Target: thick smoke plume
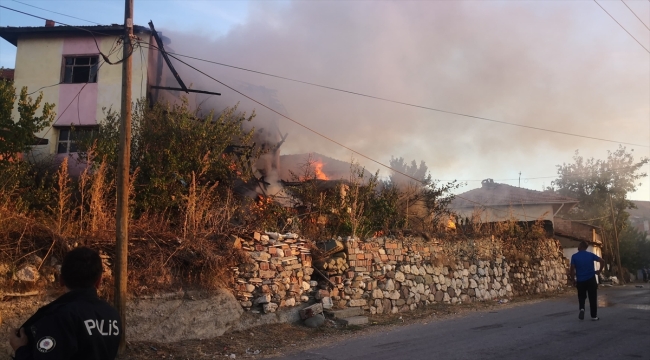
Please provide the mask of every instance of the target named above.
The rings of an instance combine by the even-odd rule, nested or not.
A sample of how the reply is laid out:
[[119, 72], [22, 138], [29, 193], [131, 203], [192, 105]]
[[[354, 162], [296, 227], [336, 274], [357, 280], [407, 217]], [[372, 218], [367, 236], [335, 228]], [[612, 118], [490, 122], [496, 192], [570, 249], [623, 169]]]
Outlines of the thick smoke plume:
[[[599, 8], [590, 2], [404, 1], [395, 2], [299, 1], [290, 3], [252, 2], [248, 20], [221, 37], [176, 32], [172, 29], [162, 29], [171, 51], [288, 77], [425, 106], [550, 129], [641, 144], [648, 144], [649, 80], [648, 54]], [[575, 149], [588, 156], [602, 157], [617, 144], [536, 131], [388, 103], [185, 59], [195, 66], [274, 109], [335, 140], [386, 164], [392, 156], [425, 161], [435, 179], [472, 179], [514, 177], [521, 170], [527, 177], [555, 175], [555, 165], [569, 161]], [[279, 132], [289, 134], [281, 153], [319, 153], [348, 162], [352, 156], [374, 172], [379, 166], [286, 120], [175, 61], [181, 76], [195, 88], [222, 92], [221, 98], [198, 96], [203, 108], [221, 108], [239, 103], [242, 110], [257, 112], [256, 125], [275, 138]], [[648, 43], [648, 32], [611, 3], [612, 10], [642, 42]], [[634, 4], [638, 14], [647, 14], [648, 4]], [[540, 181], [521, 185], [540, 189]], [[638, 149], [638, 157], [646, 154], [648, 149]]]

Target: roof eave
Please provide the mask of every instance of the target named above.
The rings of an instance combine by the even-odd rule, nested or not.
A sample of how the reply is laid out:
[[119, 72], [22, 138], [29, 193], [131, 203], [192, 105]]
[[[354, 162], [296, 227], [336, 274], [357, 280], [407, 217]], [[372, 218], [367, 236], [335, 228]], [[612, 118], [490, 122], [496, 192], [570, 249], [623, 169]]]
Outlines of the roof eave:
[[[91, 36], [91, 33], [95, 33], [98, 36], [113, 35], [115, 36], [122, 35], [124, 31], [123, 26], [120, 25], [116, 26], [79, 27], [67, 26], [43, 27], [0, 27], [0, 37], [15, 46], [17, 46], [18, 40], [20, 37], [28, 35], [36, 36], [40, 35], [47, 36], [51, 36], [55, 34], [82, 36]], [[134, 34], [150, 34], [151, 30], [144, 26], [134, 25]]]
[[578, 204], [580, 201], [570, 201], [550, 201], [540, 202], [516, 203], [492, 204], [486, 205], [478, 203], [466, 206], [465, 205], [461, 206], [456, 206], [450, 205], [450, 208], [459, 209], [463, 209], [467, 208], [467, 209], [479, 207], [487, 207], [487, 208], [491, 207], [510, 206], [543, 205], [571, 204]]

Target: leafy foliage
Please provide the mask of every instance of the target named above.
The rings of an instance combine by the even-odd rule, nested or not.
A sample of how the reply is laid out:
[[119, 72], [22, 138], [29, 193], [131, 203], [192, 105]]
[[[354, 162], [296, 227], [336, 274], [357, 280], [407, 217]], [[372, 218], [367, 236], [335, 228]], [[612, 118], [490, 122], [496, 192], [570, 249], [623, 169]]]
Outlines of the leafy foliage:
[[[27, 87], [22, 88], [18, 98], [15, 93], [15, 88], [11, 81], [0, 80], [0, 140], [0, 162], [5, 163], [9, 161], [17, 154], [28, 151], [34, 142], [34, 134], [38, 133], [52, 124], [55, 116], [54, 108], [55, 104], [44, 103], [42, 106], [42, 112], [40, 116], [36, 114], [41, 105], [43, 95], [41, 92], [35, 100], [27, 93]], [[18, 111], [19, 115], [18, 119], [14, 119], [12, 114], [17, 97], [18, 99]]]
[[[441, 185], [433, 181], [424, 162], [419, 165], [413, 160], [409, 166], [402, 158], [392, 158], [391, 163], [397, 171], [386, 181], [379, 180], [378, 173], [368, 176], [364, 168], [355, 163], [351, 164], [349, 180], [339, 182], [335, 188], [326, 186], [316, 178], [310, 161], [303, 165], [303, 173], [294, 175], [295, 181], [302, 181], [299, 186], [291, 187], [291, 194], [296, 200], [294, 206], [301, 217], [302, 231], [313, 238], [325, 238], [329, 236], [343, 236], [347, 235], [363, 237], [379, 233], [386, 233], [408, 229], [417, 231], [432, 232], [440, 229], [440, 224], [452, 214], [447, 207], [453, 198], [452, 191], [460, 186], [454, 182]], [[413, 177], [406, 177], [399, 173], [404, 173]]]
[[[217, 183], [224, 186], [231, 186], [238, 180], [247, 180], [252, 174], [248, 157], [254, 158], [256, 154], [251, 150], [246, 153], [227, 153], [230, 145], [249, 146], [254, 130], [244, 131], [243, 123], [251, 120], [254, 116], [237, 112], [237, 106], [227, 109], [217, 116], [211, 113], [201, 119], [188, 109], [186, 101], [177, 105], [157, 104], [149, 108], [145, 102], [139, 102], [134, 110], [132, 131], [131, 172], [138, 170], [138, 175], [135, 180], [135, 203], [137, 212], [150, 211], [161, 212], [178, 208], [181, 204], [193, 177], [198, 176], [195, 180], [199, 184], [209, 186]], [[110, 168], [109, 173], [114, 174], [116, 170], [119, 140], [119, 114], [109, 109], [97, 133], [83, 141], [80, 146], [82, 158], [89, 149], [94, 146], [96, 158], [105, 158]]]
[[398, 217], [390, 221], [395, 225], [415, 230], [432, 232], [438, 230], [441, 224], [452, 215], [448, 207], [454, 197], [452, 191], [462, 186], [455, 181], [446, 183], [438, 183], [433, 180], [425, 162], [421, 161], [419, 167], [414, 159], [409, 165], [401, 158], [392, 157], [390, 161], [391, 168], [394, 169], [389, 181], [384, 183], [388, 193], [397, 193], [396, 198], [393, 194], [393, 207], [392, 216]]
[[[19, 161], [17, 155], [29, 151], [34, 143], [34, 134], [41, 131], [51, 125], [55, 118], [54, 105], [47, 103], [42, 104], [41, 116], [37, 115], [43, 99], [42, 92], [35, 100], [29, 96], [27, 88], [23, 87], [18, 98], [15, 94], [15, 87], [11, 81], [0, 80], [0, 201], [12, 203], [17, 211], [25, 211], [29, 209], [43, 210], [51, 203], [51, 190], [48, 183], [51, 179], [47, 175], [47, 169], [40, 164], [36, 164]], [[19, 119], [14, 119], [12, 115], [17, 98]]]
[[645, 157], [638, 161], [635, 161], [632, 151], [628, 152], [625, 147], [621, 146], [615, 151], [609, 151], [606, 159], [583, 158], [577, 150], [573, 158], [574, 162], [558, 165], [558, 179], [553, 181], [550, 189], [561, 195], [576, 198], [580, 203], [573, 208], [569, 215], [572, 219], [588, 220], [591, 224], [601, 227], [605, 233], [605, 256], [613, 256], [616, 252], [611, 240], [615, 239], [616, 233], [620, 233], [627, 227], [629, 215], [626, 210], [635, 208], [634, 203], [627, 198], [628, 193], [633, 192], [640, 186], [639, 180], [647, 175], [640, 170], [649, 160]]
[[640, 231], [629, 224], [621, 234], [620, 237], [620, 242], [621, 262], [623, 267], [630, 269], [640, 269], [644, 267], [650, 267], [650, 240], [647, 239], [648, 234]]

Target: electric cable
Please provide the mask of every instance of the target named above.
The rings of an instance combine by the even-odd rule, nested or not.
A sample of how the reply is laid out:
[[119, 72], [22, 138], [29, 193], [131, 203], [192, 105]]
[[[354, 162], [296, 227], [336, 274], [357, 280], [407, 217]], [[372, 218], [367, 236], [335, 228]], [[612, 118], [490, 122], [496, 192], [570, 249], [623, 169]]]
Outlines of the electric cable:
[[620, 27], [638, 43], [646, 52], [650, 53], [650, 50], [649, 50], [638, 41], [640, 40], [638, 40], [619, 22], [603, 7], [596, 1], [598, 0], [593, 0], [597, 5], [615, 21]]
[[[278, 115], [309, 131], [358, 155], [378, 165], [415, 181], [426, 187], [433, 185], [416, 178], [398, 170], [394, 169], [387, 165], [347, 146], [341, 143], [294, 119], [270, 107], [230, 86], [193, 66], [183, 61], [168, 53], [169, 56], [218, 83], [236, 93]], [[455, 197], [494, 211], [505, 212], [521, 216], [525, 219], [529, 218], [528, 216], [512, 212], [511, 209], [501, 209], [485, 205], [481, 203], [464, 197], [459, 195], [454, 195]]]
[[[248, 72], [298, 83], [349, 94], [373, 99], [401, 105], [416, 108], [480, 120], [489, 122], [518, 127], [564, 135], [627, 145], [641, 147], [650, 148], [650, 145], [645, 145], [602, 138], [537, 127], [533, 126], [498, 120], [472, 115], [435, 108], [386, 98], [357, 92], [333, 87], [310, 82], [272, 74], [208, 60], [181, 54], [167, 52], [167, 54], [191, 59]], [[161, 51], [156, 45], [152, 44], [147, 45], [153, 47], [157, 50]]]
[[[49, 19], [36, 15], [25, 12], [4, 6], [0, 4], [0, 8], [3, 8], [9, 10], [29, 16], [48, 21], [53, 21], [56, 23], [83, 31], [88, 32], [92, 36], [96, 46], [99, 54], [101, 55], [105, 62], [111, 65], [115, 65], [119, 64], [125, 60], [124, 58], [116, 62], [112, 62], [101, 50], [96, 37], [95, 38], [95, 34], [106, 36], [114, 36], [112, 35], [94, 31], [85, 28], [71, 25], [61, 22]], [[133, 46], [131, 46], [131, 51], [128, 55], [127, 58], [133, 54]]]
[[[53, 84], [41, 87], [36, 90], [29, 93], [26, 95], [32, 95], [44, 89], [64, 84], [63, 82], [58, 82]], [[118, 42], [116, 37], [110, 50], [108, 55], [109, 57], [114, 54], [114, 53], [117, 49], [116, 46]], [[99, 66], [98, 69], [99, 71]]]
[[[572, 136], [636, 146], [645, 147], [650, 146], [617, 141], [570, 133], [541, 128], [465, 114], [428, 107], [355, 92], [307, 82], [275, 75], [214, 62], [185, 55], [179, 54], [173, 54], [185, 57], [251, 72], [295, 82], [306, 84], [332, 90], [408, 106], [444, 113], [497, 123]], [[209, 78], [255, 103], [300, 126], [368, 160], [399, 174], [416, 181], [426, 186], [430, 186], [430, 184], [395, 169], [357, 151], [311, 128], [279, 112], [230, 86], [172, 55], [172, 53], [167, 53], [173, 58]], [[122, 59], [116, 63], [112, 63], [101, 51], [94, 35], [102, 33], [56, 21], [54, 22], [88, 32], [92, 35], [98, 50], [104, 59], [104, 63], [100, 64], [100, 68], [105, 62], [114, 65], [126, 59]], [[595, 0], [594, 0], [606, 13], [649, 53], [649, 51], [633, 36]], [[37, 18], [45, 20], [51, 20], [39, 16], [0, 5], [3, 8]], [[62, 116], [69, 107], [79, 96], [88, 83], [86, 83], [59, 116], [57, 120]], [[459, 198], [478, 205], [486, 206], [478, 202], [455, 195]], [[131, 52], [127, 57], [133, 55], [133, 48]], [[157, 47], [152, 44], [148, 44], [151, 46]], [[496, 210], [505, 211], [500, 209], [493, 209]], [[64, 14], [58, 14], [68, 16]]]
[[627, 4], [624, 0], [621, 0], [621, 1], [640, 22], [650, 31], [650, 27], [648, 27], [645, 23]]
[[53, 13], [67, 17], [91, 23], [98, 25], [102, 25], [102, 24], [92, 21], [77, 17], [65, 14], [51, 10], [43, 8], [23, 2], [16, 0], [11, 0], [17, 3], [19, 3], [23, 5], [28, 6], [45, 11]]
[[[590, 136], [560, 131], [493, 119], [450, 111], [409, 103], [390, 99], [332, 87], [286, 77], [267, 73], [212, 61], [186, 55], [167, 52], [167, 54], [183, 57], [249, 72], [313, 86], [331, 90], [393, 103], [416, 108], [443, 113], [485, 121], [535, 130], [595, 140], [622, 144], [641, 147], [650, 148], [650, 146]], [[114, 63], [109, 60], [101, 51], [92, 31], [87, 29], [77, 27], [60, 22], [57, 23], [89, 32], [93, 37], [98, 50], [106, 62], [112, 65], [118, 64], [124, 60], [124, 58]], [[17, 10], [0, 5], [3, 8], [41, 19], [48, 20], [42, 17]], [[596, 0], [594, 1], [627, 32], [628, 31], [602, 7]], [[160, 51], [156, 45], [150, 44], [146, 45], [151, 46]], [[131, 56], [134, 50], [132, 50], [129, 56]], [[94, 33], [101, 34], [98, 31]], [[628, 33], [636, 40], [629, 32]], [[642, 47], [641, 43], [637, 41]]]
[[[81, 88], [60, 114], [58, 114], [57, 118], [56, 118], [48, 129], [42, 136], [44, 138], [46, 137], [57, 122], [74, 102], [77, 101], [81, 93], [89, 83], [84, 83], [84, 84]], [[99, 70], [105, 63], [106, 62], [102, 62], [98, 67], [97, 71], [99, 74]], [[79, 123], [81, 126], [81, 121], [79, 117]]]

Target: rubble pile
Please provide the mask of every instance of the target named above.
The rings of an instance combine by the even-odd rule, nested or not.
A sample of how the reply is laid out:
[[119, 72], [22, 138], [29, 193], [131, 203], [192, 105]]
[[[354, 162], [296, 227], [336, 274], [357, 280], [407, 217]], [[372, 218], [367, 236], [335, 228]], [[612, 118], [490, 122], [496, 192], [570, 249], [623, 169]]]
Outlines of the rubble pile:
[[268, 232], [264, 234], [255, 233], [252, 240], [236, 239], [240, 246], [250, 255], [251, 261], [233, 269], [236, 281], [235, 295], [244, 309], [256, 312], [273, 313], [280, 307], [289, 307], [308, 302], [312, 300], [318, 283], [312, 280], [312, 257], [309, 242], [294, 234], [281, 234]]

